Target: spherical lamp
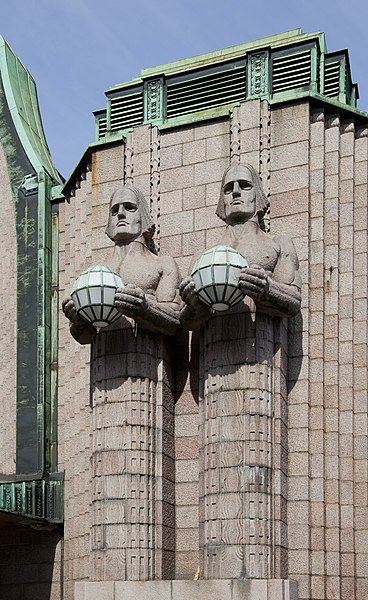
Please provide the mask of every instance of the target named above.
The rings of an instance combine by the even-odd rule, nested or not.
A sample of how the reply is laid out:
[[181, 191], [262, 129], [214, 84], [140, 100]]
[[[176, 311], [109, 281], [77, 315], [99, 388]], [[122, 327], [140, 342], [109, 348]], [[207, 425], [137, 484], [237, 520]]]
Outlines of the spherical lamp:
[[106, 327], [116, 321], [121, 315], [114, 305], [114, 298], [116, 289], [124, 287], [124, 283], [119, 275], [103, 265], [96, 265], [82, 272], [76, 280], [71, 291], [71, 296], [74, 302], [77, 313], [89, 323], [98, 328]]
[[217, 246], [205, 251], [197, 260], [192, 271], [191, 275], [194, 281], [199, 298], [205, 303], [212, 307], [215, 311], [225, 311], [242, 300], [244, 296], [238, 286], [239, 275], [242, 268], [248, 266], [248, 263], [244, 256], [232, 248], [224, 245]]

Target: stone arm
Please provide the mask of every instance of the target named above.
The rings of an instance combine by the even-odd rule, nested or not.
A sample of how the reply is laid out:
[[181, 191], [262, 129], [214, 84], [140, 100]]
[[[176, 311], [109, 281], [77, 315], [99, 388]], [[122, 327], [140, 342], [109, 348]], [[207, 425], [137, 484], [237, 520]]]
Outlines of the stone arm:
[[179, 274], [177, 266], [174, 260], [170, 257], [161, 257], [162, 274], [155, 295], [144, 292], [140, 287], [133, 285], [128, 285], [121, 289], [118, 289], [115, 298], [115, 306], [123, 315], [133, 318], [140, 327], [156, 333], [160, 333], [166, 335], [175, 335], [179, 330], [181, 326], [179, 318], [179, 296], [178, 292], [179, 278]]
[[191, 277], [187, 277], [179, 284], [179, 292], [183, 301], [180, 310], [180, 320], [187, 329], [192, 330], [200, 329], [211, 316], [213, 312], [211, 308], [200, 300], [197, 294], [194, 281]]
[[292, 241], [285, 236], [280, 236], [279, 238], [275, 238], [275, 242], [280, 246], [280, 251], [279, 258], [273, 273], [269, 273], [262, 268], [256, 265], [252, 265], [248, 268], [242, 269], [239, 279], [239, 286], [245, 295], [250, 296], [255, 302], [257, 306], [261, 311], [271, 315], [281, 317], [296, 315], [300, 309], [301, 297], [301, 280], [299, 270], [299, 261]]

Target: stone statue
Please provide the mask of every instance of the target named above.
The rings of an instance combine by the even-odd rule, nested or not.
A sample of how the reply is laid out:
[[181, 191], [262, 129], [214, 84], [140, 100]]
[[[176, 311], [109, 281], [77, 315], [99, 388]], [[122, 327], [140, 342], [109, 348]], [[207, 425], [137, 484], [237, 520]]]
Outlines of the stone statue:
[[[154, 232], [154, 226], [151, 220], [146, 202], [142, 193], [132, 185], [128, 184], [112, 193], [110, 203], [109, 216], [106, 233], [115, 244], [114, 251], [108, 266], [121, 275], [126, 286], [116, 291], [115, 304], [122, 315], [134, 319], [139, 327], [158, 333], [174, 335], [180, 327], [179, 316], [179, 299], [178, 294], [179, 274], [175, 261], [169, 256], [157, 256], [148, 248]], [[77, 314], [73, 301], [69, 296], [62, 304], [63, 311], [71, 323], [70, 330], [74, 338], [81, 344], [91, 343], [96, 334], [96, 329]]]
[[[262, 188], [259, 176], [250, 164], [233, 164], [227, 168], [222, 178], [221, 191], [216, 213], [227, 225], [224, 243], [237, 250], [246, 257], [249, 267], [242, 269], [239, 279], [239, 286], [243, 293], [254, 300], [259, 310], [273, 316], [287, 316], [294, 315], [299, 311], [301, 282], [298, 267], [298, 260], [292, 240], [285, 236], [272, 237], [262, 229], [263, 217], [267, 208], [267, 200]], [[200, 301], [195, 291], [194, 281], [189, 276], [180, 284], [180, 293], [186, 305], [181, 312], [181, 320], [191, 329], [197, 329], [211, 316], [211, 310]]]
[[249, 266], [240, 271], [239, 286], [244, 295], [244, 300], [226, 312], [216, 313], [198, 298], [192, 277], [187, 277], [179, 287], [184, 304], [181, 309], [181, 320], [188, 329], [199, 329], [199, 357], [200, 471], [199, 478], [200, 500], [200, 572], [203, 579], [219, 579], [269, 578], [283, 572], [284, 559], [285, 519], [286, 503], [284, 489], [287, 470], [285, 451], [287, 436], [286, 414], [287, 330], [280, 317], [294, 315], [299, 311], [301, 282], [298, 267], [298, 260], [292, 241], [285, 236], [273, 237], [264, 231], [263, 218], [268, 204], [258, 175], [250, 164], [233, 164], [224, 172], [216, 214], [227, 224], [224, 243], [245, 255]]
[[126, 185], [112, 193], [106, 234], [115, 243], [111, 258], [106, 265], [121, 275], [125, 287], [116, 291], [115, 305], [123, 316], [108, 327], [100, 329], [99, 333], [78, 315], [71, 297], [63, 301], [63, 311], [70, 321], [70, 332], [80, 344], [92, 343], [91, 362], [92, 454], [91, 475], [94, 492], [92, 504], [92, 558], [93, 580], [144, 580], [174, 578], [174, 484], [175, 476], [174, 453], [174, 400], [172, 362], [172, 337], [181, 326], [179, 319], [179, 271], [172, 257], [158, 256], [150, 249], [154, 228], [143, 194], [132, 185]]

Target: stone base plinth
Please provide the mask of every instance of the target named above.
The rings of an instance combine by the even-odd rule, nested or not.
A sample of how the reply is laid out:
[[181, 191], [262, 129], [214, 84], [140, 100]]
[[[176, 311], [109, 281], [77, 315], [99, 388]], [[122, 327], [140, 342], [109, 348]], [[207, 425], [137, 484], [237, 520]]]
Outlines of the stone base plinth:
[[75, 593], [74, 600], [298, 600], [298, 589], [295, 581], [277, 579], [267, 580], [254, 579], [246, 581], [236, 580], [201, 580], [197, 581], [177, 580], [147, 581], [143, 582], [123, 581], [88, 582], [76, 582], [75, 587]]

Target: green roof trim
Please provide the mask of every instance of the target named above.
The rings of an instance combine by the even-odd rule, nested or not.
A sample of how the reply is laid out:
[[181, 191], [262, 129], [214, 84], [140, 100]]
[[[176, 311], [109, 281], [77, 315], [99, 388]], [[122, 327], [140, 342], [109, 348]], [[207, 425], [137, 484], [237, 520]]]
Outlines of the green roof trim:
[[141, 77], [144, 78], [156, 76], [163, 73], [167, 75], [198, 68], [214, 64], [235, 58], [262, 48], [273, 48], [284, 47], [290, 44], [300, 44], [319, 37], [321, 51], [325, 51], [325, 47], [324, 34], [320, 32], [309, 34], [304, 34], [301, 28], [297, 28], [292, 30], [258, 39], [212, 52], [206, 53], [145, 69], [141, 70]]
[[269, 36], [219, 50], [159, 65], [154, 67], [143, 69], [140, 77], [136, 77], [129, 82], [115, 85], [108, 89], [106, 94], [140, 83], [145, 79], [164, 74], [171, 75], [190, 70], [204, 67], [236, 58], [242, 56], [247, 53], [263, 48], [273, 48], [284, 47], [291, 44], [304, 43], [319, 37], [320, 48], [322, 52], [326, 52], [325, 36], [322, 32], [318, 32], [310, 34], [304, 34], [301, 28], [297, 28], [285, 32]]
[[34, 169], [39, 173], [44, 168], [56, 182], [61, 183], [60, 175], [54, 167], [46, 140], [42, 124], [39, 107], [36, 84], [28, 71], [4, 39], [0, 35], [0, 72], [10, 113], [19, 138], [26, 153]]
[[295, 102], [299, 100], [314, 100], [328, 108], [334, 108], [338, 111], [344, 114], [346, 118], [356, 117], [365, 121], [363, 126], [368, 126], [368, 112], [348, 105], [347, 104], [326, 96], [312, 91], [308, 91], [306, 92], [301, 92], [297, 95], [290, 93], [287, 97], [286, 95], [281, 99], [273, 99], [269, 100], [270, 105], [276, 105], [288, 102]]

